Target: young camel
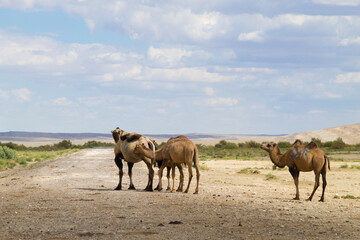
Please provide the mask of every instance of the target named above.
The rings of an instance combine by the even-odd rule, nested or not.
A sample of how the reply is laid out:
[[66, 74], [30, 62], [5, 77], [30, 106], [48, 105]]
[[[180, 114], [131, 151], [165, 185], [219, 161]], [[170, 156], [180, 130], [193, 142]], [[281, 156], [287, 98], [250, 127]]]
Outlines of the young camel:
[[319, 186], [319, 182], [320, 174], [322, 175], [323, 186], [322, 193], [321, 197], [319, 201], [324, 201], [324, 197], [325, 189], [327, 184], [326, 177], [327, 167], [330, 171], [330, 163], [328, 158], [325, 154], [321, 149], [317, 147], [316, 143], [312, 142], [305, 146], [301, 144], [301, 140], [297, 140], [290, 148], [286, 153], [282, 154], [277, 144], [272, 142], [266, 144], [262, 144], [261, 147], [264, 150], [268, 152], [271, 160], [277, 167], [282, 168], [288, 166], [290, 172], [294, 180], [296, 188], [296, 195], [294, 200], [299, 200], [299, 195], [298, 180], [300, 171], [306, 172], [310, 171], [314, 171], [315, 175], [315, 183], [314, 188], [311, 194], [307, 200], [311, 201], [315, 192]]
[[[197, 179], [197, 183], [196, 188], [194, 194], [198, 194], [198, 189], [200, 176], [199, 165], [198, 151], [196, 145], [190, 140], [184, 136], [180, 136], [175, 138], [167, 140], [169, 141], [159, 149], [155, 151], [155, 157], [144, 144], [138, 144], [135, 149], [137, 153], [145, 156], [152, 159], [154, 158], [157, 161], [163, 160], [164, 162], [161, 166], [159, 172], [159, 179], [158, 190], [161, 191], [162, 189], [162, 176], [163, 170], [168, 162], [172, 162], [172, 177], [173, 183], [172, 192], [175, 192], [175, 182], [174, 178], [175, 176], [174, 172], [175, 164], [179, 164], [184, 163], [188, 165], [189, 177], [188, 184], [185, 193], [187, 193], [192, 179], [192, 164], [194, 163], [196, 171]], [[183, 176], [180, 180], [179, 189], [183, 184]]]
[[153, 163], [151, 159], [144, 156], [139, 156], [133, 152], [137, 144], [143, 144], [154, 154], [155, 150], [155, 146], [153, 142], [148, 138], [139, 134], [135, 133], [130, 133], [117, 128], [111, 132], [116, 143], [114, 148], [115, 158], [115, 162], [119, 169], [119, 181], [118, 186], [113, 190], [121, 190], [122, 188], [123, 167], [122, 160], [126, 161], [128, 165], [128, 173], [130, 180], [130, 185], [128, 189], [135, 189], [132, 179], [132, 170], [134, 163], [144, 161], [148, 168], [149, 172], [148, 182], [146, 188], [143, 190], [148, 191], [153, 191], [153, 183], [154, 171], [152, 167]]

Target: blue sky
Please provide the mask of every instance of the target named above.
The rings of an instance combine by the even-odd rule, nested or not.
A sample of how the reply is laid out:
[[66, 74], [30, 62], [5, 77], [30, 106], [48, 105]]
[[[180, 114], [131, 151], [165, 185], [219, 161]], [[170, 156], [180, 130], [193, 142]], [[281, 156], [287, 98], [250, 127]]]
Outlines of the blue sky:
[[194, 133], [278, 134], [299, 132], [355, 123], [359, 123], [360, 115], [360, 0], [247, 1], [243, 0], [185, 1], [45, 0], [0, 0], [0, 131], [94, 132], [106, 133], [118, 126], [123, 129], [145, 134], [166, 133]]

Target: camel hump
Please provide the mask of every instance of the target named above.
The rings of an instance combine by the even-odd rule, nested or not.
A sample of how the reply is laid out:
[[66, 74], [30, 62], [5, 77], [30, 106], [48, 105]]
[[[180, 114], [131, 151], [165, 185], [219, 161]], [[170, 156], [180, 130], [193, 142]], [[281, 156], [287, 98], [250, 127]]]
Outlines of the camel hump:
[[310, 143], [305, 146], [305, 148], [309, 149], [313, 149], [318, 148], [317, 144], [315, 142], [311, 141]]
[[132, 142], [137, 141], [141, 136], [142, 138], [142, 135], [135, 133], [129, 133], [127, 134], [126, 134], [120, 137], [121, 140], [123, 141], [127, 140], [127, 142]]
[[296, 139], [295, 142], [290, 146], [294, 147], [298, 147], [302, 145], [302, 141], [300, 139]]

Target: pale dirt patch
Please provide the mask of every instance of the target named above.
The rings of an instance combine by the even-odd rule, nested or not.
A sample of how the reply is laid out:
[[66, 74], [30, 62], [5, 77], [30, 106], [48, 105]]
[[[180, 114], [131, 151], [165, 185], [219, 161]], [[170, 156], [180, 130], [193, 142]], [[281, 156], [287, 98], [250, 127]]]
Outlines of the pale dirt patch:
[[[305, 201], [313, 189], [314, 176], [312, 172], [300, 173], [300, 201], [291, 200], [295, 194], [295, 188], [291, 176], [287, 170], [272, 170], [272, 162], [268, 161], [242, 161], [228, 160], [200, 162], [210, 170], [201, 171], [200, 187], [198, 196], [191, 193], [195, 190], [196, 177], [193, 178], [189, 194], [162, 192], [143, 192], [147, 181], [147, 170], [145, 164], [139, 163], [134, 166], [134, 183], [138, 190], [134, 191], [127, 190], [130, 181], [125, 173], [123, 181], [123, 191], [114, 191], [118, 181], [117, 170], [114, 162], [112, 149], [89, 149], [55, 160], [41, 163], [34, 169], [19, 169], [0, 173], [0, 239], [358, 239], [360, 232], [360, 199], [352, 199], [334, 198], [335, 195], [341, 196], [350, 195], [360, 197], [360, 169], [340, 168], [345, 162], [331, 162], [332, 171], [328, 172], [328, 185], [325, 196], [326, 203], [319, 203], [321, 187], [317, 191], [312, 202]], [[259, 174], [242, 174], [236, 173], [245, 167], [258, 170]], [[266, 180], [266, 174], [273, 174], [277, 179]], [[187, 184], [187, 169], [185, 169], [185, 184]], [[351, 162], [348, 166], [360, 164]], [[155, 176], [154, 185], [159, 181]], [[166, 185], [166, 177], [162, 183]], [[124, 173], [128, 172], [125, 165]]]

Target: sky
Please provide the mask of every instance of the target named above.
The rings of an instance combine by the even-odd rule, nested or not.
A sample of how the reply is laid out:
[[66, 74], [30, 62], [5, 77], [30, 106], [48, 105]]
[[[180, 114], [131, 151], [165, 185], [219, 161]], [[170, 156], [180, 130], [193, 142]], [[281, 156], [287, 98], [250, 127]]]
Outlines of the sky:
[[360, 122], [360, 0], [270, 0], [198, 0], [166, 1], [134, 0], [130, 1], [108, 0], [0, 0], [0, 131], [61, 132], [75, 133], [81, 132], [107, 133], [117, 127], [132, 132], [147, 134], [225, 133], [230, 134], [283, 134], [314, 130]]

